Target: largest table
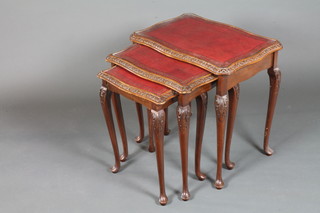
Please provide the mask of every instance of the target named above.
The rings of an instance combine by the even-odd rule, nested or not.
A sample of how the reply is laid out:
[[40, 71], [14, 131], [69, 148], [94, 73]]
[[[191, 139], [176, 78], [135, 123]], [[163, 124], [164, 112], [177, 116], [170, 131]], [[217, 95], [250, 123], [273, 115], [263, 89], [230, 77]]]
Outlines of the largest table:
[[[270, 81], [270, 87], [268, 107], [264, 138], [264, 150], [267, 155], [272, 155], [273, 151], [269, 146], [269, 138], [272, 121], [280, 84], [281, 73], [278, 67], [278, 51], [283, 47], [277, 40], [257, 35], [235, 27], [203, 18], [193, 14], [184, 14], [180, 16], [154, 25], [146, 29], [136, 32], [131, 36], [131, 40], [136, 43], [147, 46], [161, 53], [166, 56], [200, 67], [213, 75], [217, 79], [215, 100], [214, 102], [216, 114], [217, 130], [217, 166], [216, 179], [214, 183], [215, 187], [219, 189], [223, 188], [224, 184], [222, 177], [222, 166], [226, 121], [228, 113], [228, 103], [237, 99], [238, 92], [233, 93], [232, 100], [229, 100], [228, 91], [232, 88], [236, 88], [239, 83], [249, 79], [259, 72], [267, 68]], [[188, 92], [182, 92], [179, 96], [179, 105], [184, 115], [184, 119], [188, 120], [190, 115], [188, 106], [192, 98]], [[160, 81], [152, 75], [143, 75], [139, 69], [129, 69], [127, 66], [126, 69], [142, 77], [155, 82], [160, 83], [171, 88], [173, 86], [169, 82]], [[229, 169], [232, 169], [234, 165], [229, 159], [230, 146], [231, 140], [231, 133], [229, 132], [227, 136], [226, 147], [226, 164]], [[188, 131], [181, 131], [180, 136], [180, 140], [186, 141], [188, 138]], [[200, 86], [206, 90], [211, 88], [210, 83]], [[235, 107], [229, 112], [235, 115]], [[117, 62], [111, 60], [110, 62], [117, 64]], [[181, 151], [186, 153], [186, 148]], [[187, 130], [188, 124], [185, 129]]]

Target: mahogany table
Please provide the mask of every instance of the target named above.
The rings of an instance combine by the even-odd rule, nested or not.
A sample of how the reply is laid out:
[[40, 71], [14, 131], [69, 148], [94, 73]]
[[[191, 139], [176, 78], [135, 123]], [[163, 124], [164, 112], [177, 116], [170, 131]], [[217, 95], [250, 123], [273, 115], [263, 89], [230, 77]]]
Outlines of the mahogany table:
[[[142, 104], [149, 109], [149, 120], [153, 120], [153, 130], [159, 131], [155, 135], [160, 191], [160, 202], [163, 206], [167, 201], [164, 187], [163, 164], [163, 137], [165, 125], [163, 121], [165, 116], [164, 111], [168, 105], [178, 100], [177, 117], [179, 129], [180, 146], [182, 169], [183, 188], [181, 196], [183, 200], [188, 200], [190, 196], [187, 183], [188, 167], [188, 137], [191, 112], [190, 105], [191, 100], [197, 97], [198, 113], [197, 120], [196, 173], [199, 179], [204, 179], [205, 175], [200, 172], [200, 157], [203, 132], [205, 113], [207, 98], [206, 93], [217, 84], [215, 100], [215, 105], [217, 121], [217, 169], [215, 187], [221, 189], [224, 184], [222, 178], [222, 165], [226, 120], [228, 114], [228, 123], [226, 141], [225, 160], [227, 168], [232, 169], [235, 165], [230, 160], [230, 146], [239, 93], [239, 83], [250, 78], [262, 70], [268, 69], [270, 81], [270, 92], [264, 140], [264, 150], [267, 155], [271, 155], [272, 151], [268, 145], [270, 130], [280, 83], [280, 71], [277, 65], [277, 55], [282, 46], [277, 40], [256, 35], [235, 27], [205, 19], [193, 14], [184, 14], [176, 18], [156, 24], [144, 30], [136, 32], [130, 37], [133, 42], [138, 43], [121, 52], [110, 55], [106, 60], [119, 66], [113, 69], [131, 72], [133, 77], [144, 80], [144, 84], [151, 86], [151, 88], [142, 86], [140, 81], [130, 81], [129, 84], [116, 83], [105, 77], [109, 75], [104, 72], [98, 75], [104, 81], [101, 94], [103, 107], [110, 108], [103, 100], [110, 101], [111, 94], [105, 92], [107, 87], [110, 91], [121, 94], [128, 98], [137, 102], [138, 115]], [[174, 96], [162, 103], [154, 104], [154, 100], [150, 100], [147, 94], [156, 93], [153, 89], [152, 82], [168, 87]], [[122, 113], [119, 109], [120, 101], [119, 96], [113, 95], [117, 118], [120, 122], [119, 126], [122, 137], [124, 130]], [[114, 147], [114, 128], [111, 124], [108, 114], [111, 110], [104, 109], [111, 140]], [[114, 148], [115, 152], [116, 164], [113, 171], [118, 171], [121, 159], [125, 160], [126, 156], [116, 157], [117, 148]], [[124, 81], [129, 80], [119, 75], [120, 71], [112, 73]], [[132, 87], [138, 83], [141, 88], [132, 93]], [[141, 131], [136, 141], [140, 141], [143, 135]], [[125, 148], [126, 138], [122, 143]]]
[[[259, 72], [267, 68], [270, 81], [270, 90], [267, 117], [264, 138], [264, 150], [267, 155], [272, 155], [273, 151], [269, 146], [269, 136], [280, 83], [281, 73], [278, 67], [278, 51], [282, 49], [282, 45], [277, 40], [257, 35], [235, 27], [203, 18], [194, 14], [184, 14], [180, 16], [154, 25], [150, 27], [132, 34], [131, 41], [147, 46], [167, 56], [205, 69], [217, 78], [217, 86], [215, 100], [215, 104], [217, 128], [217, 166], [216, 179], [214, 184], [217, 189], [223, 188], [224, 184], [222, 177], [222, 164], [225, 130], [229, 99], [228, 90], [236, 86], [241, 82], [249, 79]], [[231, 132], [227, 133], [226, 150], [226, 164], [227, 168], [231, 169], [235, 166], [229, 159], [231, 137]], [[181, 98], [180, 103], [183, 107], [189, 103], [186, 101]], [[235, 113], [236, 108], [231, 108], [230, 112]], [[229, 101], [235, 101], [234, 96]]]

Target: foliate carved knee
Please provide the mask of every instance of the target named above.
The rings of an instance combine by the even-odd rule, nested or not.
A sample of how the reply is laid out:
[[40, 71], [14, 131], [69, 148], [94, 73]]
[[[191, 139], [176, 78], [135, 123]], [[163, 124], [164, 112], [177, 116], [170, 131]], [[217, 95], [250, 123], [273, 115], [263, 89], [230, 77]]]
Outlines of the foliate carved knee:
[[281, 72], [279, 68], [278, 67], [273, 69], [268, 70], [268, 73], [270, 77], [270, 86], [271, 88], [274, 84], [275, 89], [278, 90], [280, 86], [281, 80]]
[[164, 132], [165, 112], [162, 110], [159, 111], [151, 110], [152, 117], [153, 129], [155, 131], [157, 131]]
[[101, 86], [99, 95], [100, 97], [100, 102], [103, 103], [105, 102], [106, 92], [107, 94], [107, 88], [103, 86]]
[[228, 108], [229, 100], [228, 95], [220, 96], [221, 95], [216, 95], [215, 100], [215, 108], [217, 116], [217, 119], [225, 119], [228, 113]]
[[183, 106], [179, 106], [178, 104], [177, 111], [177, 116], [179, 125], [179, 129], [188, 129], [189, 127], [190, 120], [191, 114], [191, 109], [190, 105]]

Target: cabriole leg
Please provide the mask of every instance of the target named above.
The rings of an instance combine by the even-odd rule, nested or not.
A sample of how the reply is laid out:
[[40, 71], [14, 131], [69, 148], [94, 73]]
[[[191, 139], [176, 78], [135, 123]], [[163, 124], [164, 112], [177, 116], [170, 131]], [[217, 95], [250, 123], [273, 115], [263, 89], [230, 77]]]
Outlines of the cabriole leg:
[[163, 145], [164, 137], [165, 119], [165, 115], [164, 110], [161, 110], [157, 111], [151, 110], [152, 117], [153, 121], [154, 135], [156, 147], [156, 153], [157, 163], [159, 182], [160, 192], [159, 203], [162, 205], [166, 205], [166, 204], [168, 200], [165, 190], [164, 171], [164, 160]]
[[235, 165], [230, 159], [230, 152], [232, 137], [234, 125], [238, 103], [239, 96], [240, 90], [239, 84], [238, 84], [232, 88], [228, 91], [229, 97], [229, 110], [228, 117], [227, 132], [226, 137], [225, 156], [225, 163], [227, 168], [229, 169], [233, 169]]
[[177, 116], [179, 131], [180, 147], [181, 157], [182, 173], [183, 187], [181, 197], [182, 200], [189, 200], [190, 196], [190, 194], [188, 188], [188, 145], [189, 129], [190, 123], [191, 109], [190, 105], [182, 106], [178, 103], [177, 110]]
[[111, 109], [111, 100], [112, 92], [105, 87], [103, 85], [100, 89], [100, 100], [105, 119], [109, 133], [110, 139], [112, 144], [113, 150], [114, 151], [115, 163], [111, 170], [113, 173], [117, 173], [119, 171], [120, 167], [120, 161], [119, 152], [116, 135]]
[[216, 112], [217, 132], [217, 166], [216, 179], [214, 184], [217, 189], [222, 189], [224, 185], [224, 183], [222, 177], [222, 162], [223, 156], [224, 140], [225, 130], [226, 118], [228, 110], [228, 105], [229, 99], [228, 101], [228, 96], [227, 94], [222, 96], [218, 95], [215, 96], [215, 108]]
[[269, 98], [267, 116], [265, 128], [264, 139], [264, 150], [265, 154], [269, 156], [273, 154], [273, 150], [269, 147], [269, 138], [272, 122], [276, 104], [280, 85], [281, 77], [281, 73], [279, 68], [270, 68], [269, 70], [268, 68], [268, 73], [270, 81], [270, 85]]
[[196, 137], [195, 157], [195, 171], [196, 175], [199, 180], [204, 180], [207, 176], [201, 172], [201, 165], [200, 167], [201, 157], [202, 144], [203, 138], [205, 125], [207, 106], [207, 93], [202, 93], [200, 96], [196, 97], [197, 109], [197, 118]]

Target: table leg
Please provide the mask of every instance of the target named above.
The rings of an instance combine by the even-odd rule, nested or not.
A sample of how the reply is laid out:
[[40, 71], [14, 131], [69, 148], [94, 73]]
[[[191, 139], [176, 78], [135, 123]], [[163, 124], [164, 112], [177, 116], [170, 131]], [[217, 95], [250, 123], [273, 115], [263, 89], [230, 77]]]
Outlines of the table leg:
[[216, 179], [214, 184], [217, 189], [222, 189], [224, 185], [224, 183], [222, 177], [222, 162], [223, 156], [224, 140], [225, 130], [226, 118], [228, 110], [228, 101], [229, 103], [227, 91], [224, 93], [226, 94], [222, 95], [217, 94], [215, 97], [215, 108], [216, 112], [217, 132], [217, 166]]
[[111, 141], [114, 153], [115, 160], [115, 164], [111, 169], [111, 170], [113, 173], [117, 173], [119, 171], [120, 167], [120, 163], [119, 150], [118, 148], [116, 135], [114, 125], [111, 109], [111, 100], [112, 92], [105, 87], [102, 86], [100, 89], [100, 100], [102, 108], [106, 122], [108, 128], [109, 134]]
[[278, 94], [280, 85], [281, 77], [281, 73], [279, 68], [270, 68], [269, 70], [268, 68], [268, 73], [270, 81], [270, 85], [269, 98], [267, 116], [265, 128], [264, 141], [264, 152], [269, 156], [273, 154], [273, 150], [269, 147], [269, 138], [272, 122], [273, 117]]
[[155, 136], [156, 152], [157, 164], [159, 181], [160, 191], [159, 203], [162, 205], [166, 205], [168, 199], [166, 195], [165, 189], [164, 172], [164, 160], [163, 147], [164, 135], [165, 119], [165, 115], [164, 110], [161, 110], [157, 111], [151, 110], [152, 117], [153, 121], [154, 135]]
[[239, 96], [240, 90], [239, 84], [238, 84], [232, 88], [228, 91], [229, 97], [229, 108], [228, 117], [227, 132], [226, 137], [225, 156], [225, 163], [227, 168], [229, 169], [233, 169], [235, 165], [234, 163], [230, 161], [230, 152], [232, 137], [234, 125], [238, 103]]
[[154, 152], [155, 150], [153, 139], [154, 137], [153, 124], [152, 120], [153, 121], [151, 110], [147, 109], [148, 119], [149, 136], [149, 149], [148, 147], [149, 152]]
[[115, 93], [113, 93], [112, 98], [114, 109], [117, 120], [118, 125], [122, 140], [123, 148], [123, 153], [120, 157], [120, 159], [122, 162], [126, 161], [126, 160], [128, 156], [128, 147], [126, 133], [124, 122], [123, 114], [122, 109], [120, 98], [119, 94]]
[[202, 173], [200, 167], [201, 157], [201, 153], [203, 137], [204, 133], [205, 123], [207, 108], [207, 93], [202, 93], [200, 96], [196, 97], [197, 109], [197, 118], [196, 137], [195, 157], [195, 171], [196, 175], [199, 180], [204, 180], [206, 177], [206, 175]]
[[180, 147], [181, 157], [182, 173], [183, 187], [181, 197], [182, 200], [189, 200], [190, 196], [190, 194], [188, 188], [188, 146], [189, 128], [190, 124], [191, 108], [190, 104], [188, 105], [183, 106], [179, 103], [177, 107], [177, 111], [176, 111], [178, 123], [179, 131]]
[[144, 121], [143, 116], [142, 105], [138, 103], [136, 103], [136, 108], [138, 116], [139, 125], [140, 129], [140, 132], [139, 137], [138, 135], [135, 139], [135, 141], [138, 143], [142, 142], [144, 138]]

